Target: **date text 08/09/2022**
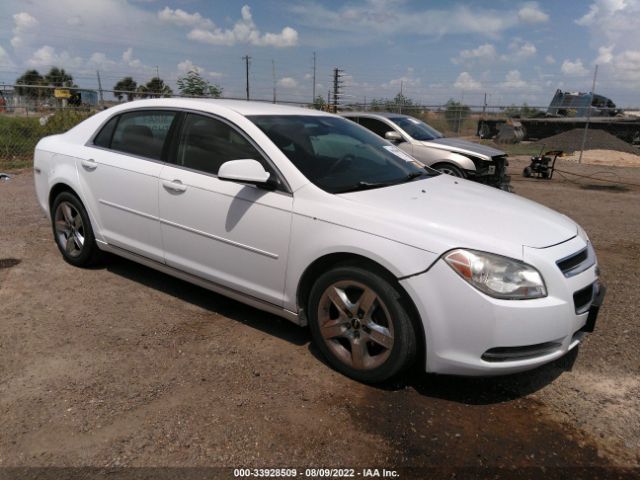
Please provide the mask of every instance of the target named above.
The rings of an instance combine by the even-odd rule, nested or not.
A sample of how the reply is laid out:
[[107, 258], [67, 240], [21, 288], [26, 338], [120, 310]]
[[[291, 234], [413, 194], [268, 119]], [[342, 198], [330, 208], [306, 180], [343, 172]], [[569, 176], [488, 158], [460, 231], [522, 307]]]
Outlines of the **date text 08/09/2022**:
[[357, 469], [349, 468], [307, 468], [303, 469], [287, 468], [268, 468], [264, 469], [258, 468], [238, 468], [233, 471], [234, 478], [294, 478], [296, 477], [307, 478], [399, 478], [398, 472], [392, 469], [366, 468]]

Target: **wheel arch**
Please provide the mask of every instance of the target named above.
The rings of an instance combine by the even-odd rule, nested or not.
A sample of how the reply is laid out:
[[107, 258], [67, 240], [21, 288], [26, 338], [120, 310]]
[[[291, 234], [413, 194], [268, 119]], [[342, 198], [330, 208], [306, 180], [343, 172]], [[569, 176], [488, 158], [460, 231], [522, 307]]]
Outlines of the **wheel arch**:
[[335, 252], [324, 255], [315, 260], [306, 268], [299, 281], [296, 293], [296, 297], [301, 323], [306, 325], [308, 321], [306, 314], [307, 305], [311, 289], [316, 278], [326, 271], [339, 266], [356, 266], [368, 268], [375, 272], [394, 286], [401, 295], [401, 302], [408, 311], [416, 336], [416, 340], [418, 349], [416, 357], [417, 361], [424, 365], [426, 357], [426, 340], [424, 328], [418, 309], [409, 294], [400, 283], [394, 274], [378, 262], [359, 254], [346, 252]]
[[58, 182], [52, 186], [49, 192], [48, 203], [49, 210], [50, 212], [56, 197], [61, 193], [68, 192], [72, 194], [77, 197], [80, 202], [84, 205], [82, 199], [75, 189], [66, 183], [62, 182]]

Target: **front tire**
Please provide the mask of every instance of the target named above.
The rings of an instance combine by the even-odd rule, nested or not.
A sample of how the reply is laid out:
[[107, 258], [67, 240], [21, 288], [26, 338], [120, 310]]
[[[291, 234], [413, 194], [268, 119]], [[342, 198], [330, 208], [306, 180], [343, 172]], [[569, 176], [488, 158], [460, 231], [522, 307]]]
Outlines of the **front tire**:
[[94, 234], [86, 210], [78, 198], [70, 192], [61, 192], [54, 200], [52, 207], [52, 225], [55, 241], [65, 261], [77, 267], [89, 267], [98, 261], [100, 252], [96, 244]]
[[335, 268], [321, 275], [311, 289], [308, 307], [308, 315], [313, 341], [333, 368], [356, 380], [367, 383], [381, 382], [394, 376], [411, 365], [416, 353], [416, 335], [409, 315], [402, 303], [402, 296], [395, 286], [381, 276], [357, 266], [345, 266]]
[[455, 177], [462, 178], [466, 178], [464, 172], [458, 167], [452, 164], [448, 163], [441, 163], [431, 167], [442, 173], [450, 175]]

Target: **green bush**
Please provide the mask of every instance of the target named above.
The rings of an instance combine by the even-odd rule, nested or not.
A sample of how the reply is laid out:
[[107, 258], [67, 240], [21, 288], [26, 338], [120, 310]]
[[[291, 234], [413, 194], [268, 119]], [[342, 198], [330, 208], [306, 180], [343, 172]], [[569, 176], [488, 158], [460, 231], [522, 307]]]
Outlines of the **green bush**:
[[62, 133], [68, 130], [92, 114], [85, 111], [66, 110], [57, 112], [48, 117], [45, 126], [40, 125], [40, 117], [36, 116], [26, 117], [0, 116], [0, 167], [7, 169], [27, 166], [31, 161], [35, 147], [39, 140], [46, 136]]

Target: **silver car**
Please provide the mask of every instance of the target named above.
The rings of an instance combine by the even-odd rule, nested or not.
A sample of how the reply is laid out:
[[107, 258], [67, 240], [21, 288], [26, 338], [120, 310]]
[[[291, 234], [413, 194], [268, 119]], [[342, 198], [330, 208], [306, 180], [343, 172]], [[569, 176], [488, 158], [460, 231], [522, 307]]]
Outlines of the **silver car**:
[[508, 164], [507, 154], [503, 151], [479, 144], [455, 138], [446, 138], [439, 132], [422, 121], [410, 116], [395, 113], [379, 112], [342, 112], [341, 115], [363, 126], [380, 136], [395, 144], [401, 149], [432, 168], [451, 175], [472, 180], [505, 190], [510, 191], [509, 178], [506, 174], [506, 168]]

